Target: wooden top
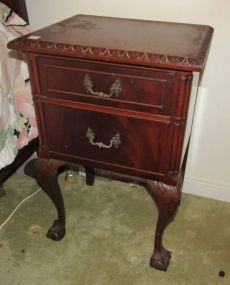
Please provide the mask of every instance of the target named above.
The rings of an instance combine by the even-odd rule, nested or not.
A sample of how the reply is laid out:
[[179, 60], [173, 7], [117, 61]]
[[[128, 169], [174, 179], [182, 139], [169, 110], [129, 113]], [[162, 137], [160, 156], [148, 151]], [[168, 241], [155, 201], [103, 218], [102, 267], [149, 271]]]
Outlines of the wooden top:
[[203, 25], [186, 24], [140, 20], [136, 20], [106, 17], [83, 15], [77, 15], [15, 40], [9, 44], [9, 48], [21, 50], [27, 52], [33, 52], [45, 54], [52, 54], [82, 58], [87, 58], [105, 61], [120, 62], [167, 68], [195, 71], [202, 71], [210, 44], [213, 32], [213, 28], [209, 26]]

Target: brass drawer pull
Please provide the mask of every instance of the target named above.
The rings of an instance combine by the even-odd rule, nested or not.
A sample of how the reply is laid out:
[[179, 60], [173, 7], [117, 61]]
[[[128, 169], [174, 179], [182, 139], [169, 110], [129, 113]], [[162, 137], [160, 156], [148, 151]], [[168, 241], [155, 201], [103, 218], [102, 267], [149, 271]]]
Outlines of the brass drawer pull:
[[101, 142], [94, 142], [95, 135], [90, 127], [89, 126], [86, 133], [86, 137], [88, 138], [90, 144], [97, 146], [100, 148], [105, 148], [109, 149], [110, 148], [113, 146], [116, 148], [118, 148], [121, 143], [120, 136], [119, 132], [114, 135], [110, 141], [111, 142], [107, 145]]
[[84, 78], [84, 85], [86, 89], [87, 93], [98, 96], [102, 98], [109, 98], [113, 96], [114, 94], [117, 97], [119, 97], [119, 93], [120, 93], [122, 89], [121, 88], [121, 83], [119, 79], [116, 79], [115, 81], [110, 88], [110, 93], [108, 94], [101, 91], [97, 92], [98, 91], [93, 91], [93, 83], [88, 74], [86, 74]]

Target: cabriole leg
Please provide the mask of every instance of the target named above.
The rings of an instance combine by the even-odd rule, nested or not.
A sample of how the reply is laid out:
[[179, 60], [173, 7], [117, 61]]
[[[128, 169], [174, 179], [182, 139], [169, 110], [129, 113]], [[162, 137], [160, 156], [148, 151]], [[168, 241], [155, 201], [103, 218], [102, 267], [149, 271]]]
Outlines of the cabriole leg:
[[167, 185], [163, 183], [149, 180], [147, 183], [149, 192], [156, 203], [158, 210], [159, 214], [158, 215], [158, 219], [155, 234], [155, 239], [154, 250], [150, 260], [150, 266], [151, 266], [159, 270], [166, 271], [170, 261], [171, 255], [170, 251], [164, 248], [163, 243], [163, 234], [166, 227], [173, 219], [175, 215], [180, 202], [180, 192], [178, 188], [179, 187]]
[[85, 168], [86, 174], [86, 184], [92, 186], [94, 183], [95, 177], [95, 173], [94, 168], [88, 167]]
[[38, 158], [35, 164], [35, 172], [36, 178], [38, 182], [45, 191], [50, 198], [54, 204], [56, 208], [58, 217], [50, 228], [47, 233], [47, 237], [56, 240], [60, 240], [64, 237], [65, 233], [65, 211], [63, 199], [60, 188], [58, 182], [58, 171], [60, 167], [64, 165], [64, 162], [57, 161], [52, 159]]

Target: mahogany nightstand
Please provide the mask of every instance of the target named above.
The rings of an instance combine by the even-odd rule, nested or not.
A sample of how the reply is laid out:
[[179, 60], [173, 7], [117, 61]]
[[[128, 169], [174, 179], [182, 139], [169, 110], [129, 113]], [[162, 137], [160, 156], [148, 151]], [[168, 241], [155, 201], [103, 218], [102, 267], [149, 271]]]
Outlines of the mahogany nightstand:
[[210, 26], [136, 20], [82, 15], [78, 15], [15, 40], [9, 44], [9, 48], [21, 50], [26, 53], [28, 59], [40, 139], [40, 144], [36, 166], [37, 179], [56, 206], [58, 217], [46, 235], [55, 240], [61, 240], [65, 234], [65, 214], [63, 198], [56, 178], [60, 167], [73, 167], [80, 164], [86, 168], [86, 184], [93, 184], [95, 170], [111, 171], [115, 178], [143, 182], [155, 201], [159, 211], [159, 215], [156, 229], [154, 250], [150, 260], [150, 265], [160, 270], [167, 270], [171, 254], [162, 246], [162, 236], [165, 228], [174, 216], [180, 202], [182, 185], [196, 96], [196, 88], [206, 60], [212, 36], [213, 30]]

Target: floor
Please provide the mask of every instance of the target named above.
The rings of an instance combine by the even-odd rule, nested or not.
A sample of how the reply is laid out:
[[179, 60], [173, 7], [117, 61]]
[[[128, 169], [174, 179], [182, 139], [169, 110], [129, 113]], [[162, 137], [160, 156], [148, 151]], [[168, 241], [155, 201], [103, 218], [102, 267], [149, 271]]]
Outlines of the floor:
[[[0, 231], [0, 285], [89, 285], [148, 285], [153, 284], [162, 285], [187, 284], [230, 285], [230, 204], [185, 194], [183, 194], [182, 202], [175, 220], [168, 227], [164, 236], [165, 247], [173, 251], [173, 257], [167, 272], [160, 272], [148, 266], [153, 244], [154, 231], [157, 218], [157, 210], [152, 200], [143, 187], [122, 182], [112, 181], [104, 178], [96, 177], [95, 186], [86, 186], [83, 177], [74, 172], [70, 172], [66, 181], [66, 173], [60, 175], [59, 179], [65, 201], [67, 218], [67, 234], [62, 241], [56, 242], [46, 238], [46, 231], [56, 217], [56, 213], [52, 204], [42, 190], [19, 206], [16, 212]], [[17, 205], [26, 197], [40, 188], [35, 180], [20, 173], [16, 173], [4, 184], [7, 195], [0, 198], [0, 225], [4, 222]], [[226, 274], [222, 277], [218, 275], [220, 271]]]

